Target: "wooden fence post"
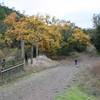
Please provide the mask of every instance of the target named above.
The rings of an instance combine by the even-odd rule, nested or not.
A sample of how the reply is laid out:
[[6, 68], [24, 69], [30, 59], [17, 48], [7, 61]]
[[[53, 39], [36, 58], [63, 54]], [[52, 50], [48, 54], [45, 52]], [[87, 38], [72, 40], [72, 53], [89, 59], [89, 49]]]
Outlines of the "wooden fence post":
[[25, 55], [24, 44], [24, 40], [21, 40], [21, 49], [22, 53], [21, 51], [22, 55], [21, 56], [24, 61]]

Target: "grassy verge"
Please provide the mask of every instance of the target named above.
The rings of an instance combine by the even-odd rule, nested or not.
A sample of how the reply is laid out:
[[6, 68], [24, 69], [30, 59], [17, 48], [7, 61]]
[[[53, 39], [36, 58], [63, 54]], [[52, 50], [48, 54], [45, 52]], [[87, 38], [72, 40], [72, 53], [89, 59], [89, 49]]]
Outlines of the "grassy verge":
[[96, 100], [96, 98], [92, 96], [90, 96], [83, 92], [77, 87], [74, 87], [72, 88], [67, 91], [66, 91], [60, 95], [56, 96], [54, 100]]

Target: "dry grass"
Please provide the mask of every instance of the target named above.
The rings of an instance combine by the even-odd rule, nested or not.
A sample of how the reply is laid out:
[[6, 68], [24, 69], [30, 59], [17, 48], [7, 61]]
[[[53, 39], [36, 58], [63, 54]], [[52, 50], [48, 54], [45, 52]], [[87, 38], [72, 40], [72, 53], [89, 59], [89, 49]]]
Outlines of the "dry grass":
[[79, 75], [81, 77], [77, 80], [79, 81], [79, 85], [81, 88], [83, 90], [89, 94], [92, 95], [96, 96], [98, 99], [96, 100], [100, 100], [100, 62], [96, 62], [89, 68], [88, 68]]
[[90, 70], [91, 74], [95, 75], [95, 77], [100, 77], [100, 62], [95, 62], [92, 66], [92, 68]]

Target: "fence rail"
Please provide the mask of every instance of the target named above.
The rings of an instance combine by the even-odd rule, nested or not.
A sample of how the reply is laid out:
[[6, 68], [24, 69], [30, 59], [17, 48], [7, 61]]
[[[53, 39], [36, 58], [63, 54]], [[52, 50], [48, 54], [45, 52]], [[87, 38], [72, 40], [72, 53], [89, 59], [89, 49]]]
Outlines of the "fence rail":
[[11, 67], [7, 69], [1, 70], [1, 74], [2, 73], [9, 71], [18, 67], [22, 66], [24, 64], [21, 64], [17, 65], [13, 67]]
[[19, 75], [20, 75], [20, 74], [24, 69], [24, 63], [21, 63], [14, 66], [10, 67], [9, 67], [5, 69], [1, 69], [0, 71], [0, 75], [1, 81], [2, 82], [8, 81], [14, 78]]

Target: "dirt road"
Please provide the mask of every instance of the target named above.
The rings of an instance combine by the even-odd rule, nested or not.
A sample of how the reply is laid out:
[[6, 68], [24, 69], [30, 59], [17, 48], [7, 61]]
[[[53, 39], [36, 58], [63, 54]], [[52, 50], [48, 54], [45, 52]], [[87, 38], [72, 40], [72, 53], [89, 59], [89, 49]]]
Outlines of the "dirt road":
[[[36, 75], [32, 74], [32, 75], [28, 77], [18, 81], [8, 87], [4, 88], [5, 89], [0, 89], [0, 100], [54, 100], [54, 96], [60, 92], [61, 91], [68, 88], [72, 82], [76, 73], [78, 73], [82, 67], [77, 68], [77, 67], [74, 66], [74, 63], [70, 62], [72, 63], [66, 64], [60, 64], [58, 67], [50, 69], [45, 70], [35, 74]], [[81, 63], [84, 68], [84, 63], [87, 64], [92, 62], [93, 64], [94, 59], [88, 58], [87, 61], [84, 57], [82, 58], [86, 60], [80, 61], [83, 63]]]
[[66, 64], [64, 65], [59, 65], [58, 67], [46, 70], [38, 73], [34, 75], [34, 74], [27, 78], [21, 80], [11, 85], [10, 86], [0, 90], [0, 100], [53, 100], [54, 97], [57, 93], [66, 88], [70, 85], [74, 76], [79, 70], [79, 68], [74, 67], [76, 66]]

